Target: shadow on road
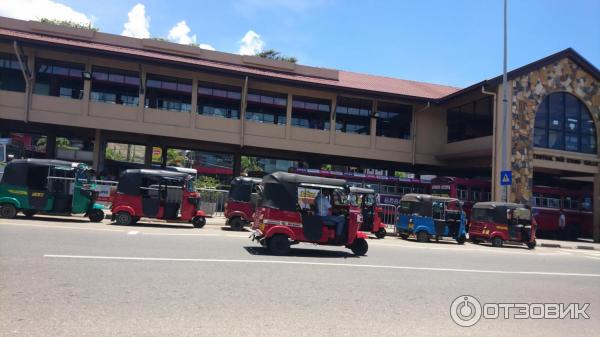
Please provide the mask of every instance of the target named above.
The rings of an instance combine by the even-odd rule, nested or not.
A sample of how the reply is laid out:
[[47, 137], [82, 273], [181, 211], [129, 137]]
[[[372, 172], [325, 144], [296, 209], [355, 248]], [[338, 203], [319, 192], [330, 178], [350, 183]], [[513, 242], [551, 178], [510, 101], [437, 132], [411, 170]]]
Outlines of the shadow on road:
[[138, 223], [126, 226], [117, 224], [116, 222], [110, 222], [109, 225], [118, 227], [129, 228], [139, 227], [162, 228], [183, 229], [193, 229], [195, 228], [191, 225], [173, 224], [165, 223], [156, 223], [142, 222], [138, 222]]
[[235, 230], [228, 226], [222, 226], [220, 227], [222, 231], [235, 232], [239, 232], [243, 233], [246, 232], [250, 232], [250, 230], [244, 227], [243, 229], [239, 230]]
[[25, 220], [42, 221], [51, 222], [55, 222], [57, 221], [67, 223], [90, 223], [90, 221], [86, 218], [68, 218], [68, 216], [64, 215], [60, 215], [60, 217], [53, 216], [47, 215], [36, 215], [32, 217], [20, 216], [18, 216], [14, 219], [21, 220], [19, 219]]
[[[351, 253], [344, 251], [321, 250], [317, 249], [292, 248], [290, 252], [287, 256], [301, 257], [324, 258], [360, 258]], [[254, 255], [269, 256], [273, 256], [267, 248], [262, 247], [248, 246], [243, 247], [249, 254]]]

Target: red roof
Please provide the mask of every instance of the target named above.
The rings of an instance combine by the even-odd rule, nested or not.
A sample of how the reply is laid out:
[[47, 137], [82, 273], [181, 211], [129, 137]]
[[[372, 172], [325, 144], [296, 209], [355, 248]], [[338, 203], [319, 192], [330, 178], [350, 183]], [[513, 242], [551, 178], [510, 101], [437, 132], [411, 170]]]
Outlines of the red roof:
[[435, 84], [398, 79], [380, 76], [370, 75], [344, 71], [339, 71], [339, 80], [328, 79], [259, 68], [245, 65], [240, 65], [196, 58], [175, 55], [153, 51], [112, 45], [97, 42], [72, 39], [65, 37], [50, 36], [41, 34], [0, 28], [0, 35], [21, 40], [45, 43], [67, 47], [72, 47], [146, 58], [170, 62], [174, 62], [194, 66], [198, 66], [276, 79], [287, 80], [308, 84], [321, 85], [358, 90], [362, 90], [387, 94], [408, 96], [429, 99], [438, 99], [459, 90], [459, 88]]

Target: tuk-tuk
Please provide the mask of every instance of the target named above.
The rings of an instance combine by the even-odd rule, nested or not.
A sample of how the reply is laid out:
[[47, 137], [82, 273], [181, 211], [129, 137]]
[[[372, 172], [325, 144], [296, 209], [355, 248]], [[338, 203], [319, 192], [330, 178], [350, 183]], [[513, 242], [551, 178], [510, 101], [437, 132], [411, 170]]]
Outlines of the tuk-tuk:
[[257, 189], [259, 187], [262, 180], [258, 178], [244, 177], [236, 177], [231, 182], [228, 198], [224, 208], [224, 214], [227, 220], [226, 224], [234, 230], [242, 230], [245, 225], [250, 224], [255, 210], [257, 195]]
[[537, 225], [534, 218], [531, 213], [531, 209], [521, 204], [498, 202], [479, 202], [472, 207], [469, 231], [469, 238], [473, 243], [490, 242], [495, 247], [501, 247], [505, 242], [509, 243], [526, 244], [529, 249], [536, 248], [536, 229]]
[[57, 215], [84, 214], [93, 222], [101, 222], [104, 218], [103, 205], [95, 203], [98, 195], [94, 179], [95, 171], [85, 164], [56, 160], [34, 159], [14, 159], [7, 164], [0, 184], [0, 216], [4, 218], [14, 218], [19, 210], [27, 217], [31, 217], [40, 212]]
[[382, 209], [377, 204], [377, 196], [374, 190], [369, 188], [363, 188], [352, 186], [349, 189], [349, 199], [352, 204], [360, 208], [363, 220], [360, 226], [361, 231], [373, 233], [379, 239], [386, 237], [386, 227], [381, 220]]
[[[365, 255], [368, 249], [367, 235], [359, 230], [359, 226], [362, 221], [359, 208], [348, 203], [345, 193], [346, 181], [341, 179], [326, 178], [300, 175], [286, 172], [276, 172], [263, 177], [258, 204], [255, 212], [251, 238], [270, 250], [274, 255], [284, 255], [290, 252], [290, 245], [305, 242], [323, 245], [344, 246], [352, 250], [355, 255], [360, 256]], [[322, 205], [330, 204], [329, 214], [326, 218], [319, 215], [319, 208], [326, 208]], [[329, 221], [333, 218], [341, 222], [334, 224]], [[343, 227], [336, 227], [341, 223]]]
[[460, 201], [454, 198], [440, 197], [423, 194], [407, 194], [402, 197], [396, 226], [400, 238], [406, 239], [413, 233], [419, 242], [429, 242], [432, 237], [437, 241], [443, 237], [451, 237], [456, 240], [458, 244], [464, 244], [466, 240], [466, 218]]
[[165, 220], [172, 222], [191, 222], [195, 228], [201, 228], [206, 224], [205, 211], [199, 210], [200, 194], [195, 190], [193, 177], [187, 173], [182, 172], [152, 169], [128, 169], [121, 174], [111, 208], [113, 221], [120, 225], [128, 225], [137, 223], [141, 217]]

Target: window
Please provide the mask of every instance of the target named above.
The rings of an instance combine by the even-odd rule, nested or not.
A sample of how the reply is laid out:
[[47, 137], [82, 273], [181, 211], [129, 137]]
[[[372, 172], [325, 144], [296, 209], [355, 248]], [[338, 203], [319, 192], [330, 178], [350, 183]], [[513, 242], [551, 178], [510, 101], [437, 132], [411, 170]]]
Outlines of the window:
[[183, 79], [171, 77], [159, 76], [161, 75], [148, 74], [146, 82], [146, 98], [145, 107], [150, 108], [183, 112], [191, 112], [191, 107], [192, 81], [187, 79]]
[[82, 75], [84, 68], [83, 64], [41, 59], [36, 59], [36, 80], [34, 88], [34, 93], [40, 95], [52, 96], [75, 99], [81, 99], [83, 95], [83, 80]]
[[136, 72], [98, 67], [94, 66], [92, 69], [92, 78], [90, 99], [93, 101], [131, 106], [138, 106], [139, 102], [139, 89], [140, 81], [139, 74]]
[[369, 135], [370, 133], [370, 124], [372, 105], [371, 101], [359, 99], [340, 97], [337, 102], [336, 113], [336, 131], [347, 133], [351, 133]]
[[140, 164], [144, 164], [145, 152], [145, 146], [143, 145], [132, 144], [118, 143], [108, 142], [106, 146], [105, 155], [105, 160], [124, 162], [135, 163]]
[[287, 97], [279, 94], [272, 94], [253, 91], [248, 93], [247, 98], [246, 119], [256, 122], [262, 123], [282, 125], [286, 125], [286, 119]]
[[239, 119], [239, 114], [241, 102], [241, 88], [220, 86], [215, 84], [203, 83], [199, 83], [197, 95], [198, 99], [198, 105], [197, 110], [198, 114], [209, 116], [225, 118]]
[[[20, 65], [16, 57], [10, 54], [0, 53], [0, 90], [23, 92], [25, 92], [26, 85], [21, 69]], [[27, 62], [25, 58], [22, 62]]]
[[292, 103], [292, 126], [299, 127], [322, 130], [330, 130], [330, 102], [326, 100], [321, 100], [309, 98], [294, 96]]
[[538, 147], [594, 154], [597, 153], [596, 134], [596, 129], [591, 114], [585, 105], [573, 95], [565, 92], [558, 92], [546, 96], [538, 108], [536, 115], [534, 133], [534, 146]]
[[493, 115], [492, 100], [490, 96], [482, 99], [471, 102], [458, 107], [452, 108], [447, 111], [447, 124], [448, 132], [447, 139], [448, 143], [470, 139], [488, 136], [492, 135], [493, 123]]
[[403, 139], [410, 139], [411, 134], [412, 112], [412, 107], [408, 105], [395, 104], [382, 102], [378, 102], [377, 113], [376, 135], [378, 136]]

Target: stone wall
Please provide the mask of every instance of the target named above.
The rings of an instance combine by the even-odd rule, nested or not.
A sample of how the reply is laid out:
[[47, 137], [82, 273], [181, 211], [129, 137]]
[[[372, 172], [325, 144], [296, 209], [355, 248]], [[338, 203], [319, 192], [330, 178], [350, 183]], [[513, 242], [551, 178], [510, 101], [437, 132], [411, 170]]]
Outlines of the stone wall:
[[594, 119], [597, 130], [597, 135], [600, 135], [600, 83], [569, 58], [565, 58], [557, 62], [548, 65], [512, 80], [512, 102], [511, 107], [512, 121], [511, 125], [512, 131], [512, 142], [511, 165], [513, 177], [513, 183], [510, 194], [510, 200], [531, 205], [533, 176], [533, 131], [536, 111], [546, 95], [555, 92], [563, 91], [568, 92], [579, 98], [589, 109]]

